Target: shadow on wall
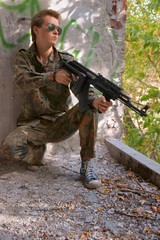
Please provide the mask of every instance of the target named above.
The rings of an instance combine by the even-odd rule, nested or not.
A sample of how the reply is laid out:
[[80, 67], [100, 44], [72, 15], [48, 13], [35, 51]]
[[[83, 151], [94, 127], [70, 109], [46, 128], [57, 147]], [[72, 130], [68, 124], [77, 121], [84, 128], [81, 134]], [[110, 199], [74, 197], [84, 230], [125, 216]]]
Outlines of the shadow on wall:
[[[1, 80], [0, 85], [6, 84], [6, 88], [9, 88], [8, 94], [2, 97], [4, 98], [0, 100], [4, 103], [6, 99], [11, 99], [9, 103], [8, 109], [1, 112], [2, 119], [0, 136], [4, 137], [4, 129], [7, 125], [7, 131], [10, 131], [14, 124], [9, 122], [13, 121], [15, 126], [15, 124], [23, 93], [13, 85], [13, 64], [16, 52], [21, 48], [27, 48], [30, 44], [30, 34], [29, 30], [31, 17], [44, 6], [54, 5], [51, 7], [58, 10], [57, 7], [64, 2], [64, 5], [61, 10], [62, 15], [65, 16], [65, 23], [62, 36], [61, 37], [59, 43], [60, 50], [72, 51], [71, 53], [78, 58], [85, 58], [83, 62], [85, 66], [88, 66], [94, 58], [97, 58], [98, 66], [105, 64], [105, 68], [108, 67], [108, 58], [105, 56], [102, 60], [99, 51], [104, 50], [107, 40], [105, 39], [105, 43], [103, 49], [99, 46], [104, 42], [100, 42], [102, 26], [107, 31], [104, 25], [107, 23], [101, 20], [100, 23], [100, 15], [103, 10], [100, 1], [96, 1], [93, 3], [82, 1], [71, 1], [67, 5], [65, 1], [56, 1], [56, 3], [51, 3], [54, 1], [46, 1], [32, 0], [28, 1], [24, 0], [17, 4], [15, 2], [2, 0], [0, 3], [0, 34], [1, 52], [5, 63], [11, 71], [8, 75], [2, 70], [3, 79]], [[110, 16], [110, 27], [112, 28], [119, 29], [122, 23], [125, 19], [126, 1], [121, 0], [115, 1], [103, 1], [106, 7], [106, 12], [104, 9], [104, 15]], [[113, 56], [112, 49], [106, 50], [107, 56], [110, 56], [107, 51], [111, 51]], [[71, 32], [74, 32], [71, 37]], [[105, 55], [104, 51], [101, 53]], [[99, 25], [103, 24], [103, 26]]]
[[[21, 101], [21, 94], [19, 90], [17, 91], [13, 80], [15, 55], [20, 48], [28, 47], [30, 43], [30, 39], [29, 26], [28, 24], [22, 24], [18, 22], [18, 18], [21, 14], [14, 11], [9, 11], [6, 9], [0, 8], [0, 43], [1, 57], [0, 61], [1, 71], [0, 76], [1, 74], [0, 85], [0, 102], [1, 102], [0, 106], [1, 110], [0, 111], [1, 115], [0, 128], [0, 143], [5, 138], [8, 133], [14, 129], [16, 125], [16, 119], [18, 114], [19, 108]], [[2, 1], [0, 4], [4, 2]]]

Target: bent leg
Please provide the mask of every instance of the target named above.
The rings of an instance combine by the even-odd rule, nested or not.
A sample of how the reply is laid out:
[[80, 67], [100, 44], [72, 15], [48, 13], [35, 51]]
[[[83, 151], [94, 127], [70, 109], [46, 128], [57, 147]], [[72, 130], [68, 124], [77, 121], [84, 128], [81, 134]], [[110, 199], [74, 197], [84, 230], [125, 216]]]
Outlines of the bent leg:
[[84, 160], [88, 160], [94, 157], [95, 157], [95, 150], [94, 152], [95, 143], [97, 132], [97, 122], [98, 124], [97, 112], [94, 112], [90, 109], [87, 110], [82, 112], [79, 111], [79, 105], [77, 104], [65, 114], [57, 118], [55, 122], [51, 123], [47, 130], [48, 142], [59, 142], [67, 139], [73, 135], [77, 130], [79, 130], [80, 142], [81, 150], [80, 154], [82, 159]]
[[45, 144], [52, 142], [60, 142], [70, 137], [79, 129], [81, 152], [80, 152], [82, 160], [89, 160], [95, 156], [94, 150], [97, 128], [97, 114], [90, 109], [82, 112], [79, 111], [79, 106], [78, 104], [61, 116], [57, 118], [54, 122], [50, 121], [41, 122], [36, 126], [21, 126], [17, 128], [7, 136], [2, 145], [1, 148], [4, 158], [8, 160], [17, 161], [21, 160], [26, 162], [30, 164], [37, 164], [42, 159], [45, 149]]
[[77, 104], [76, 106], [72, 108], [72, 109], [62, 116], [58, 118], [57, 119], [50, 127], [50, 132], [51, 142], [56, 141], [60, 141], [64, 140], [69, 137], [76, 131], [79, 129], [80, 143], [81, 149], [80, 153], [82, 162], [80, 170], [80, 174], [86, 187], [91, 189], [98, 188], [101, 184], [101, 182], [91, 166], [91, 162], [90, 160], [95, 157], [95, 144], [97, 133], [97, 127], [98, 121], [97, 112], [94, 112], [90, 109], [87, 110], [82, 112], [79, 111], [79, 107]]
[[31, 135], [32, 129], [32, 127], [28, 126], [21, 126], [17, 128], [14, 131], [9, 134], [3, 142], [1, 146], [1, 159], [2, 157], [4, 161], [23, 161], [29, 163], [27, 164], [31, 164], [38, 165], [41, 161], [43, 157], [45, 150], [45, 146], [44, 144], [38, 145], [34, 145], [29, 139], [29, 135], [31, 139], [32, 133]]

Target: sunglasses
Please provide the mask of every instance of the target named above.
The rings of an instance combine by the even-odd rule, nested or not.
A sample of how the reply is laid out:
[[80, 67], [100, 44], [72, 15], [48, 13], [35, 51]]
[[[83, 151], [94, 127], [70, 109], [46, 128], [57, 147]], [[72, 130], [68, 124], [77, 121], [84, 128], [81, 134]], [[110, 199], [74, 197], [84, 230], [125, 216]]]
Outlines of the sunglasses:
[[48, 32], [51, 32], [55, 30], [55, 28], [58, 32], [58, 35], [61, 35], [62, 31], [62, 29], [58, 26], [54, 25], [56, 24], [50, 23], [49, 23], [47, 27]]

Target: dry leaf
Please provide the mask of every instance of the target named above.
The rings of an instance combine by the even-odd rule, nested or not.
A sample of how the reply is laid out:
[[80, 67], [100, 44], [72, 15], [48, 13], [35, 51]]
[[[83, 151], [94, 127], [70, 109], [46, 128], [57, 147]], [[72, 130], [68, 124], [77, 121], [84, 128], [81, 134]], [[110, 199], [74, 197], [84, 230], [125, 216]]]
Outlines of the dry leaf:
[[138, 208], [136, 209], [135, 210], [134, 208], [133, 213], [137, 213], [140, 214], [145, 211], [141, 210], [143, 209]]
[[106, 185], [105, 184], [107, 185], [110, 184], [110, 180], [108, 179], [101, 179], [102, 184]]
[[105, 188], [104, 188], [98, 191], [101, 193], [105, 195], [108, 195], [109, 194], [111, 190], [110, 191], [107, 187]]
[[146, 200], [143, 200], [143, 199], [139, 201], [142, 207], [146, 202]]
[[102, 206], [101, 208], [97, 208], [97, 210], [96, 208], [97, 212], [102, 212], [103, 210]]
[[158, 212], [158, 207], [156, 206], [152, 206], [151, 208], [154, 212]]
[[143, 232], [146, 233], [153, 233], [153, 230], [151, 228], [147, 227], [145, 228], [144, 228]]
[[127, 176], [130, 178], [134, 177], [135, 175], [132, 171], [128, 171]]
[[157, 202], [160, 202], [160, 193], [156, 198]]
[[116, 184], [116, 187], [119, 189], [127, 189], [125, 188], [129, 189], [129, 186], [127, 184], [123, 183], [120, 183], [120, 182]]
[[121, 200], [123, 200], [124, 202], [125, 197], [121, 195], [116, 196]]
[[81, 236], [80, 240], [88, 240], [88, 232], [83, 232]]

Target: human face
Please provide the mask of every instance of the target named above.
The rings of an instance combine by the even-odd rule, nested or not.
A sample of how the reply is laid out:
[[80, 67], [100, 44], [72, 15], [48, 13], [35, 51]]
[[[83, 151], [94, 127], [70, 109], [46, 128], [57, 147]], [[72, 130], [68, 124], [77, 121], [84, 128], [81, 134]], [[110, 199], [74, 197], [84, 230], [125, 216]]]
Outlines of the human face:
[[41, 27], [36, 27], [36, 25], [34, 29], [36, 36], [36, 42], [41, 44], [42, 45], [47, 45], [48, 47], [55, 46], [55, 45], [57, 42], [59, 36], [61, 32], [61, 29], [59, 27], [59, 23], [58, 19], [55, 18], [51, 16], [45, 16], [44, 19], [43, 23]]

